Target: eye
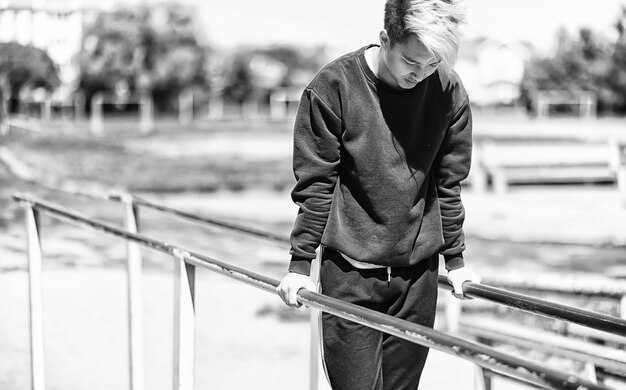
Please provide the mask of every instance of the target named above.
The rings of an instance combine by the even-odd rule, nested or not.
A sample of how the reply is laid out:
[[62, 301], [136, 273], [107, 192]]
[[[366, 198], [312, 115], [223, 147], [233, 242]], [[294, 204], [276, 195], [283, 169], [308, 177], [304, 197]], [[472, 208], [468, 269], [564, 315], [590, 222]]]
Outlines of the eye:
[[412, 61], [405, 59], [403, 59], [405, 63], [407, 63], [409, 65], [413, 66], [417, 64], [417, 62]]
[[438, 62], [430, 63], [429, 66], [432, 67], [436, 67], [443, 61], [436, 61]]

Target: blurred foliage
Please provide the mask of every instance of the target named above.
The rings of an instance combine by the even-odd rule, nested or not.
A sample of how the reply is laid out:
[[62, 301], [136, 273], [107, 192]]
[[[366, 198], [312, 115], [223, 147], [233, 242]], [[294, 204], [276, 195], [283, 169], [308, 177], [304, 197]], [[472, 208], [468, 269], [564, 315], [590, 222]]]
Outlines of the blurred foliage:
[[623, 113], [626, 112], [626, 5], [622, 9], [622, 13], [620, 18], [617, 23], [616, 27], [618, 32], [618, 37], [613, 55], [613, 66], [609, 75], [609, 79], [621, 93], [618, 96], [617, 101], [619, 112]]
[[[290, 157], [283, 155], [273, 158], [259, 160], [219, 155], [186, 153], [183, 148], [177, 156], [165, 156], [149, 150], [143, 150], [133, 146], [146, 140], [170, 149], [181, 139], [192, 137], [200, 142], [211, 142], [214, 136], [220, 138], [220, 132], [233, 135], [233, 129], [242, 138], [251, 133], [249, 129], [224, 127], [209, 132], [201, 125], [197, 129], [183, 128], [176, 122], [160, 124], [161, 129], [147, 136], [139, 134], [135, 131], [114, 131], [95, 137], [86, 129], [60, 132], [53, 129], [39, 133], [11, 131], [2, 141], [27, 166], [35, 172], [37, 176], [56, 183], [80, 183], [87, 188], [91, 185], [107, 188], [119, 188], [131, 191], [167, 192], [204, 191], [208, 192], [221, 190], [238, 191], [253, 189], [287, 191], [293, 184], [293, 174], [290, 167]], [[4, 165], [0, 163], [0, 184], [6, 183], [6, 188], [14, 188], [20, 181], [16, 176], [1, 171]], [[269, 131], [263, 128], [254, 128], [255, 133]]]
[[324, 49], [316, 49], [309, 53], [293, 47], [276, 45], [264, 48], [253, 48], [240, 50], [228, 60], [229, 64], [225, 67], [228, 71], [223, 74], [223, 84], [221, 90], [222, 97], [229, 102], [242, 103], [252, 98], [265, 98], [273, 90], [284, 87], [303, 87], [322, 66], [324, 57], [321, 51]]
[[200, 44], [196, 38], [191, 11], [176, 5], [164, 5], [153, 7], [126, 8], [99, 14], [93, 24], [86, 29], [83, 49], [79, 57], [81, 75], [79, 87], [86, 95], [88, 100], [98, 91], [113, 91], [122, 92], [140, 90], [152, 91], [156, 108], [161, 111], [176, 109], [179, 92], [192, 87], [200, 91], [206, 91], [209, 87], [206, 65], [208, 50]]
[[589, 29], [580, 29], [578, 37], [574, 38], [570, 37], [564, 29], [560, 31], [558, 37], [558, 48], [555, 54], [551, 57], [533, 59], [526, 66], [521, 88], [522, 92], [522, 99], [530, 110], [535, 91], [549, 90], [568, 91], [572, 92], [581, 91], [593, 92], [598, 98], [598, 113], [611, 113], [622, 114], [626, 113], [626, 7], [623, 8], [616, 24], [618, 35], [616, 41], [612, 42]]
[[40, 88], [50, 92], [60, 85], [57, 65], [51, 59], [45, 51], [31, 46], [26, 46], [13, 42], [8, 43], [0, 43], [0, 123], [8, 111], [12, 111], [8, 105], [9, 100], [17, 102], [21, 93], [26, 90], [34, 90]]

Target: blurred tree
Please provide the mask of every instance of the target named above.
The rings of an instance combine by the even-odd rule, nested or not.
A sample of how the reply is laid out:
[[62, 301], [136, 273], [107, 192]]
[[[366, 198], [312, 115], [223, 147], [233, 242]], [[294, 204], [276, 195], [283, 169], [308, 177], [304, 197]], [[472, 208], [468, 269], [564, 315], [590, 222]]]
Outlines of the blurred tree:
[[106, 90], [111, 91], [120, 90], [119, 84], [126, 86], [123, 90], [147, 90], [152, 92], [157, 109], [166, 110], [175, 108], [178, 96], [183, 89], [190, 88], [208, 89], [207, 73], [205, 66], [207, 58], [207, 49], [201, 45], [196, 38], [191, 12], [175, 5], [163, 5], [156, 7], [145, 7], [122, 9], [98, 15], [93, 25], [88, 28], [85, 35], [84, 48], [80, 56], [81, 79], [80, 87], [85, 93], [88, 99], [97, 91]]
[[223, 98], [227, 101], [234, 103], [241, 104], [248, 100], [252, 95], [254, 91], [253, 78], [252, 73], [249, 67], [249, 53], [240, 54], [239, 52], [232, 60], [232, 65], [229, 70], [224, 76], [224, 84], [221, 92]]
[[224, 84], [222, 90], [222, 96], [228, 101], [241, 104], [255, 95], [262, 95], [271, 90], [282, 87], [300, 86], [303, 72], [311, 76], [321, 67], [323, 59], [318, 50], [309, 55], [302, 50], [289, 46], [282, 46], [278, 45], [262, 48], [254, 48], [238, 51], [230, 60], [229, 70], [224, 76]]
[[602, 38], [591, 30], [585, 28], [580, 30], [577, 39], [572, 39], [563, 28], [558, 34], [558, 48], [553, 57], [537, 58], [530, 61], [526, 66], [521, 88], [521, 96], [527, 108], [531, 109], [534, 93], [539, 90], [582, 91], [589, 91], [596, 94], [598, 101], [598, 112], [603, 113], [626, 113], [626, 35], [624, 31], [626, 23], [626, 7], [623, 7], [621, 16], [616, 25], [618, 32], [618, 40], [614, 43]]
[[60, 82], [58, 74], [58, 67], [43, 50], [30, 46], [26, 46], [13, 42], [7, 43], [0, 43], [0, 123], [6, 120], [6, 116], [9, 111], [13, 111], [15, 107], [9, 107], [9, 101], [17, 102], [21, 91], [27, 88], [31, 89], [42, 88], [48, 91], [52, 91], [59, 86]]
[[621, 10], [621, 14], [616, 24], [618, 35], [613, 54], [612, 68], [608, 78], [612, 83], [615, 94], [615, 106], [617, 112], [626, 113], [626, 6], [623, 6]]

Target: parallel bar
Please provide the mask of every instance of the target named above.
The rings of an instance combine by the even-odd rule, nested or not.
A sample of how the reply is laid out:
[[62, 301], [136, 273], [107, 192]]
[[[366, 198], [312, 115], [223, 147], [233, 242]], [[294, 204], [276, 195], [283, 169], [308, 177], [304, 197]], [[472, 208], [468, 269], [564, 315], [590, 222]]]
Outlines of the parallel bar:
[[[511, 378], [526, 383], [549, 389], [570, 389], [574, 390], [597, 389], [611, 389], [602, 385], [595, 384], [578, 376], [558, 371], [496, 350], [492, 348], [419, 325], [313, 292], [301, 289], [298, 293], [298, 301], [305, 305], [364, 325], [424, 346], [461, 357], [502, 376]], [[187, 262], [212, 270], [274, 294], [279, 281], [235, 267], [199, 254], [190, 253]]]
[[[574, 375], [547, 368], [535, 363], [506, 354], [489, 347], [422, 326], [306, 290], [298, 291], [298, 301], [306, 305], [370, 327], [424, 346], [462, 357], [490, 370], [545, 388], [554, 389], [598, 389], [609, 390], [605, 386], [596, 384]], [[178, 247], [137, 234], [128, 232], [117, 227], [98, 221], [48, 202], [30, 199], [24, 196], [14, 195], [16, 202], [29, 204], [61, 220], [80, 225], [92, 227], [96, 230], [140, 243], [153, 249], [168, 253], [191, 264], [209, 269], [275, 294], [278, 281], [225, 263], [200, 254], [185, 251]]]
[[[529, 296], [513, 292], [482, 284], [467, 282], [463, 284], [463, 293], [470, 297], [483, 299], [502, 304], [525, 311], [532, 313], [568, 321], [600, 330], [614, 333], [620, 335], [626, 335], [626, 320], [615, 317], [543, 300]], [[445, 276], [439, 275], [439, 286], [445, 289], [452, 290]]]
[[39, 212], [32, 206], [28, 206], [25, 210], [25, 217], [27, 236], [28, 267], [29, 277], [29, 301], [30, 323], [31, 370], [31, 389], [36, 390], [45, 390], [44, 348], [43, 337], [42, 282], [42, 255], [39, 232]]
[[[528, 275], [526, 278], [516, 274], [508, 274], [502, 275], [497, 269], [490, 272], [480, 271], [484, 281], [485, 280], [493, 281], [493, 284], [500, 288], [508, 290], [512, 289], [521, 292], [528, 291], [564, 295], [577, 296], [584, 295], [588, 297], [598, 297], [614, 299], [619, 299], [626, 294], [626, 281], [599, 275], [593, 276], [576, 276], [572, 275], [566, 276], [553, 274], [551, 275]], [[622, 248], [626, 249], [626, 245]]]
[[418, 344], [462, 357], [490, 370], [545, 388], [562, 389], [590, 389], [607, 388], [592, 383], [579, 377], [554, 370], [498, 351], [492, 348], [422, 326], [405, 321], [354, 305], [350, 304], [305, 290], [301, 290], [298, 294], [299, 300], [303, 304], [364, 325]]
[[283, 243], [289, 243], [289, 239], [283, 236], [248, 227], [230, 223], [216, 219], [201, 216], [179, 210], [166, 206], [147, 201], [135, 196], [133, 197], [135, 204], [170, 214], [197, 222], [209, 224], [252, 235], [261, 238]]
[[191, 390], [194, 386], [194, 351], [195, 329], [194, 296], [195, 268], [192, 264], [187, 264], [185, 260], [188, 255], [181, 251], [175, 251], [174, 296], [174, 345], [173, 378], [173, 390]]
[[[553, 303], [529, 296], [500, 289], [482, 284], [465, 283], [464, 290], [470, 296], [504, 304], [508, 306], [529, 312], [564, 320], [601, 330], [626, 335], [626, 320], [564, 305]], [[269, 239], [279, 242], [289, 243], [288, 239], [282, 236], [246, 227], [192, 214], [134, 197], [136, 204], [199, 222], [211, 224]], [[439, 275], [439, 286], [444, 288], [451, 289], [444, 275]]]
[[[143, 319], [142, 312], [143, 308], [142, 287], [142, 260], [140, 248], [136, 242], [131, 241], [127, 241], [127, 272], [128, 302], [129, 350], [130, 376], [130, 390], [144, 390], [143, 340]], [[139, 210], [133, 203], [131, 198], [123, 203], [126, 210], [125, 222], [126, 230], [133, 233], [138, 233]]]
[[537, 330], [523, 325], [518, 325], [507, 321], [479, 318], [467, 318], [462, 321], [461, 333], [482, 340], [489, 340], [489, 344], [496, 342], [554, 354], [572, 360], [585, 363], [594, 364], [626, 376], [626, 351], [589, 343], [583, 340]]

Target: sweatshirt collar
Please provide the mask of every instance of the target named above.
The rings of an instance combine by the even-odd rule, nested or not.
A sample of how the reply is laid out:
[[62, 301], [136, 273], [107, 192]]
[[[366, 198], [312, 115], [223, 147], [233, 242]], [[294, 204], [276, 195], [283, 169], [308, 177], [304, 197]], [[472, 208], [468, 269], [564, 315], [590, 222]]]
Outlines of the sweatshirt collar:
[[410, 89], [404, 89], [394, 88], [388, 85], [378, 78], [368, 64], [365, 55], [366, 50], [372, 47], [380, 45], [374, 44], [370, 44], [360, 48], [357, 52], [357, 58], [360, 66], [369, 81], [377, 88], [382, 88], [391, 92], [395, 94], [403, 94], [410, 93], [422, 87], [427, 84], [429, 80], [433, 75], [437, 74], [438, 70], [431, 75], [427, 78], [423, 80], [414, 87]]
[[367, 77], [373, 84], [378, 85], [379, 81], [378, 77], [374, 73], [373, 71], [367, 63], [365, 56], [365, 52], [370, 48], [376, 46], [380, 46], [375, 44], [370, 44], [365, 46], [358, 50], [358, 54], [357, 57], [361, 68]]

